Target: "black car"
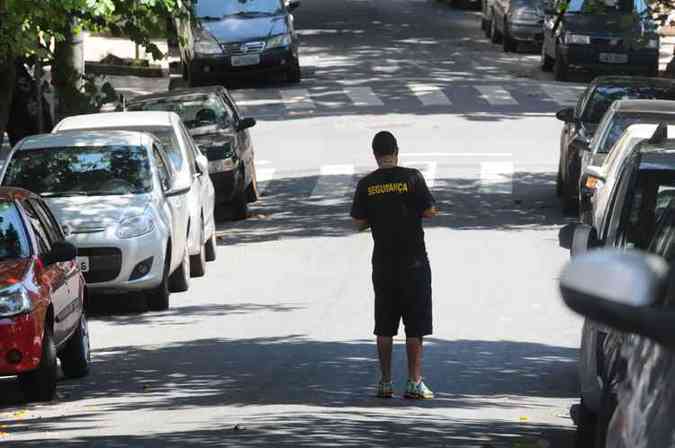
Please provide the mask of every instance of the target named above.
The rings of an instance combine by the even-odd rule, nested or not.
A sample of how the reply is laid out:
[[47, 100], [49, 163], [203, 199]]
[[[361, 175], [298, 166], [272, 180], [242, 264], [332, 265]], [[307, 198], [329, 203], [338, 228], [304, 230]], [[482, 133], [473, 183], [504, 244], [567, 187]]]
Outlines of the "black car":
[[597, 77], [587, 88], [584, 93], [580, 96], [576, 106], [563, 109], [556, 114], [557, 118], [565, 123], [561, 133], [559, 166], [556, 185], [558, 195], [561, 199], [564, 210], [568, 212], [578, 209], [579, 185], [582, 152], [588, 150], [595, 131], [602, 118], [614, 101], [622, 99], [662, 99], [671, 100], [675, 99], [675, 81], [667, 79], [636, 77]]
[[255, 119], [242, 117], [234, 101], [225, 88], [220, 86], [183, 89], [162, 93], [136, 97], [127, 103], [127, 111], [174, 111], [180, 116], [191, 135], [209, 161], [209, 172], [214, 185], [216, 197], [216, 205], [229, 204], [233, 205], [235, 218], [246, 218], [248, 203], [257, 201], [257, 191], [254, 156], [254, 150], [248, 129], [256, 124]]
[[294, 27], [292, 13], [300, 4], [300, 0], [191, 0], [191, 19], [178, 19], [177, 30], [183, 68], [183, 76], [190, 86], [194, 86], [207, 83], [220, 83], [225, 80], [237, 77], [247, 77], [253, 74], [285, 73], [289, 81], [296, 83], [301, 81], [301, 72], [298, 53], [299, 39]]
[[491, 28], [490, 35], [493, 43], [501, 41], [505, 52], [516, 52], [519, 43], [540, 44], [543, 40], [543, 25], [544, 19], [543, 4], [542, 0], [494, 0], [492, 10], [490, 24]]
[[556, 80], [563, 81], [567, 79], [569, 69], [573, 67], [590, 70], [595, 73], [602, 72], [622, 72], [646, 76], [657, 76], [659, 67], [659, 40], [656, 23], [653, 19], [646, 0], [557, 0], [554, 8], [547, 8], [544, 29], [544, 40], [541, 64], [543, 70], [548, 71], [553, 70]]
[[[581, 224], [571, 224], [562, 229], [560, 235], [561, 244], [572, 249], [575, 257], [591, 249], [602, 247], [611, 247], [621, 249], [639, 249], [667, 257], [675, 248], [675, 140], [667, 140], [666, 126], [662, 124], [651, 139], [636, 146], [622, 164], [616, 182], [603, 188], [610, 188], [611, 199], [601, 219], [592, 226]], [[590, 366], [587, 359], [579, 367], [594, 371], [599, 383], [599, 399], [597, 404], [584, 403], [583, 396], [581, 405], [574, 409], [573, 415], [578, 426], [578, 447], [604, 447], [608, 427], [617, 403], [617, 397], [626, 379], [626, 361], [621, 352], [629, 339], [625, 333], [594, 325], [598, 334], [581, 343], [592, 341], [596, 346], [586, 348], [596, 353], [594, 364]], [[579, 373], [584, 377], [584, 370]]]

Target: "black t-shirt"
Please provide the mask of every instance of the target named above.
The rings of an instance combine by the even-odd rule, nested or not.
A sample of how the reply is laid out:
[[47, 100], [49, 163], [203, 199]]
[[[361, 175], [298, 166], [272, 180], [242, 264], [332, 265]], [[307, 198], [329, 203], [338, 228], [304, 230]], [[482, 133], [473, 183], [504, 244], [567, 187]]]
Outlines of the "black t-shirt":
[[422, 217], [424, 211], [434, 206], [434, 200], [422, 175], [418, 170], [400, 167], [377, 169], [362, 179], [358, 184], [351, 212], [352, 218], [367, 220], [371, 227], [374, 241], [373, 261], [389, 258], [397, 258], [426, 255]]

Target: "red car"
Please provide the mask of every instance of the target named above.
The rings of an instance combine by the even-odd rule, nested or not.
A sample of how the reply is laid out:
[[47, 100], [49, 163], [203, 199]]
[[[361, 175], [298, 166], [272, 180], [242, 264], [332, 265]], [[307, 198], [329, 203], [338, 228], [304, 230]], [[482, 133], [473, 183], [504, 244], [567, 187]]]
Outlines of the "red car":
[[13, 188], [0, 188], [0, 376], [18, 376], [20, 386], [26, 398], [31, 401], [48, 401], [54, 398], [57, 378], [57, 356], [60, 360], [65, 377], [75, 378], [85, 376], [89, 369], [90, 356], [88, 326], [84, 311], [85, 281], [76, 261], [76, 247], [66, 241], [62, 229], [45, 203], [39, 196], [24, 190]]

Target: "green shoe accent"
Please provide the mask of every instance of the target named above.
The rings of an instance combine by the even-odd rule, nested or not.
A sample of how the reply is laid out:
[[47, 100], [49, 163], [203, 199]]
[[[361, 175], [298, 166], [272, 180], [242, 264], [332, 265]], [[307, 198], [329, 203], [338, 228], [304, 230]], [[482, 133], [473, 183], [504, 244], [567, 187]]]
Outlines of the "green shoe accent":
[[410, 380], [407, 381], [406, 387], [405, 398], [411, 399], [426, 400], [430, 400], [434, 398], [433, 392], [429, 389], [423, 381], [421, 381], [417, 384]]
[[377, 389], [377, 395], [375, 395], [379, 398], [392, 398], [393, 396], [393, 387], [391, 382], [384, 382], [380, 381], [378, 384]]

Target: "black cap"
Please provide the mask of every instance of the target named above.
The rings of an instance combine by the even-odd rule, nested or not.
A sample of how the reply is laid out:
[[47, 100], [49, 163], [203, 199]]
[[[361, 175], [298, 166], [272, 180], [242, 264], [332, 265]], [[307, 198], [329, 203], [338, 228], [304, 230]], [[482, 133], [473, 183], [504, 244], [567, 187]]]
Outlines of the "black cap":
[[379, 131], [375, 136], [372, 143], [372, 147], [374, 154], [378, 157], [394, 155], [398, 153], [398, 148], [397, 141], [393, 134], [387, 131]]

